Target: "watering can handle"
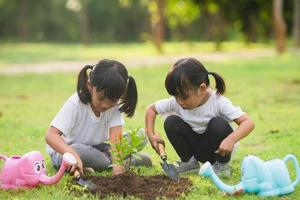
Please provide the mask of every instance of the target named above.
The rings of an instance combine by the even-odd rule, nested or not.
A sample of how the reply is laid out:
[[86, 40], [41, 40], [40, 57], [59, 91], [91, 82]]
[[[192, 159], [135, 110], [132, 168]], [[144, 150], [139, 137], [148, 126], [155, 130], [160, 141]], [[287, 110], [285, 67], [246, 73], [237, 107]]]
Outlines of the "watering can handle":
[[293, 161], [293, 164], [295, 168], [296, 174], [296, 179], [292, 184], [295, 188], [295, 185], [299, 182], [300, 178], [300, 174], [299, 163], [296, 157], [292, 154], [289, 154], [285, 156], [283, 160], [285, 163], [286, 165], [289, 160]]

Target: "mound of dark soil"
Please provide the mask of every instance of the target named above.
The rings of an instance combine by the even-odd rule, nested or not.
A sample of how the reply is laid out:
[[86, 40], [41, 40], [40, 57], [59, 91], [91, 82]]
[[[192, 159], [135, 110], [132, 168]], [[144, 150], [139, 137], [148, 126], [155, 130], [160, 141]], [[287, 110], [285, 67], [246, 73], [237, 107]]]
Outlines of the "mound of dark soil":
[[173, 199], [180, 196], [183, 192], [188, 192], [192, 185], [192, 182], [187, 178], [181, 178], [179, 183], [173, 181], [169, 178], [163, 175], [149, 176], [139, 176], [135, 174], [121, 174], [123, 175], [105, 177], [93, 176], [87, 178], [97, 185], [97, 189], [91, 192], [98, 195], [100, 199], [104, 198], [110, 195], [118, 195], [124, 198], [128, 196], [136, 196], [145, 200], [152, 200], [158, 197], [165, 197]]

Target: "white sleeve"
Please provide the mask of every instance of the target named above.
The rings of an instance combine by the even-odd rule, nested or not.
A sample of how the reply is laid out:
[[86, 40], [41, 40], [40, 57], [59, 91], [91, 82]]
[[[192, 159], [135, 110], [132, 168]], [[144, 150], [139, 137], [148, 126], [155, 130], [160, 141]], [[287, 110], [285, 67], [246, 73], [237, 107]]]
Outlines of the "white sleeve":
[[67, 101], [56, 115], [52, 121], [50, 125], [58, 129], [62, 132], [64, 136], [68, 136], [70, 133], [75, 124], [78, 112], [78, 107], [69, 101]]
[[107, 121], [108, 123], [108, 128], [114, 127], [117, 126], [124, 126], [125, 124], [125, 122], [120, 111], [119, 110], [118, 106], [116, 106], [112, 108], [109, 112]]
[[155, 102], [155, 108], [158, 113], [158, 114], [163, 115], [170, 114], [168, 113], [173, 113], [178, 111], [178, 104], [176, 102], [175, 98], [171, 97], [171, 98], [159, 100]]
[[221, 117], [225, 118], [226, 120], [231, 122], [232, 121], [240, 117], [246, 113], [242, 111], [240, 107], [236, 106], [233, 105], [231, 101], [227, 98], [223, 96], [219, 96], [221, 97], [219, 106], [220, 110], [219, 109]]

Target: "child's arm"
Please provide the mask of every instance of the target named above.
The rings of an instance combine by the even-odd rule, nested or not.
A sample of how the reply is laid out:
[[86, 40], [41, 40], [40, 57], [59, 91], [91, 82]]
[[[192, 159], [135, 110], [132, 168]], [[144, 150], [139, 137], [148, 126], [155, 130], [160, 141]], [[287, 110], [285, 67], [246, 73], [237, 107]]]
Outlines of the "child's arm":
[[[122, 137], [122, 126], [114, 126], [116, 127], [111, 127], [110, 130], [110, 142], [111, 144], [115, 144], [119, 142]], [[123, 166], [119, 165], [113, 165], [112, 173], [113, 175], [117, 175], [123, 173], [125, 170]], [[114, 145], [111, 146], [113, 152], [114, 150], [115, 152]], [[113, 156], [112, 158], [112, 162], [113, 164], [115, 159]]]
[[75, 157], [77, 161], [77, 162], [76, 166], [72, 166], [71, 171], [69, 172], [73, 173], [77, 167], [82, 175], [83, 173], [83, 165], [79, 155], [77, 153], [74, 149], [64, 142], [63, 138], [61, 137], [62, 133], [60, 130], [54, 127], [50, 126], [46, 134], [45, 139], [48, 145], [50, 145], [53, 149], [61, 154], [63, 154], [66, 152], [72, 153]]
[[155, 108], [155, 104], [152, 104], [148, 106], [146, 110], [145, 123], [145, 130], [148, 137], [150, 141], [152, 148], [160, 155], [165, 154], [164, 144], [163, 147], [159, 148], [162, 150], [160, 151], [158, 147], [158, 145], [163, 142], [159, 142], [162, 141], [162, 140], [159, 133], [154, 131], [156, 115], [158, 114]]
[[223, 140], [220, 145], [218, 149], [215, 153], [217, 153], [223, 156], [232, 152], [234, 145], [237, 142], [248, 135], [254, 128], [254, 122], [249, 118], [247, 114], [245, 114], [240, 117], [234, 120], [239, 126], [239, 127]]

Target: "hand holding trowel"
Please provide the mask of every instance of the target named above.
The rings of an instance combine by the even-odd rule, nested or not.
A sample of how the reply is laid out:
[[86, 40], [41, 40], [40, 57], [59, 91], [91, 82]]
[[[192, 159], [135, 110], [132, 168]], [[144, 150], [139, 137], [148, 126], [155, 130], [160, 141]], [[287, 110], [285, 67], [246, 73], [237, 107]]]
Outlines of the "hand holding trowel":
[[86, 187], [88, 190], [93, 191], [96, 189], [96, 185], [91, 181], [85, 178], [84, 173], [83, 175], [83, 170], [79, 170], [81, 169], [83, 165], [81, 159], [77, 153], [75, 152], [74, 152], [71, 154], [75, 157], [76, 161], [68, 170], [72, 176], [72, 173], [75, 179], [75, 182], [79, 185], [83, 187]]
[[177, 182], [179, 182], [180, 176], [179, 178], [179, 174], [176, 169], [174, 165], [172, 164], [168, 164], [167, 160], [167, 156], [165, 150], [165, 144], [163, 140], [162, 139], [157, 141], [157, 146], [159, 154], [163, 162], [161, 165], [165, 173], [173, 180]]
[[[73, 174], [75, 179], [75, 182], [79, 185], [83, 187], [86, 187], [88, 190], [93, 191], [96, 189], [96, 185], [91, 181], [86, 179], [83, 174], [84, 173], [80, 173], [78, 166], [74, 165], [73, 164], [71, 171], [71, 175], [73, 170], [74, 170]], [[77, 164], [78, 163], [78, 159], [80, 159], [80, 156], [77, 160]]]
[[76, 183], [81, 186], [86, 188], [91, 191], [95, 191], [96, 187], [96, 185], [91, 181], [86, 179], [84, 176], [83, 172], [79, 172], [81, 171], [79, 166], [83, 167], [82, 166], [82, 162], [78, 154], [75, 152], [70, 151], [72, 156], [74, 156], [74, 162], [72, 162], [67, 169], [68, 172], [70, 172], [70, 174], [74, 176], [75, 180]]
[[84, 175], [81, 174], [77, 168], [74, 172], [74, 177], [77, 184], [83, 187], [86, 187], [88, 190], [93, 191], [98, 187], [91, 181], [85, 178]]

